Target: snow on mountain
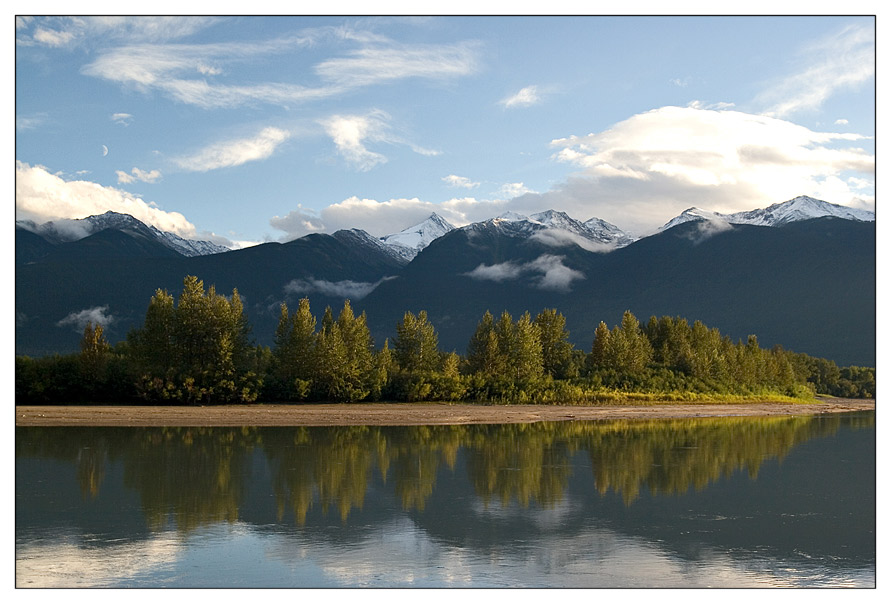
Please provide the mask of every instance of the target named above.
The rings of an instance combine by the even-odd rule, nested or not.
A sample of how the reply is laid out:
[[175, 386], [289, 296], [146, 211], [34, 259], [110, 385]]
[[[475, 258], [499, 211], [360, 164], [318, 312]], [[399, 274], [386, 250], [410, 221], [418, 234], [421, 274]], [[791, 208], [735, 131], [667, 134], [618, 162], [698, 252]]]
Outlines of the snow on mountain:
[[624, 247], [636, 241], [636, 237], [622, 230], [616, 226], [606, 221], [599, 218], [592, 218], [583, 223], [585, 227], [593, 233], [597, 240], [617, 248]]
[[434, 212], [424, 221], [414, 226], [405, 229], [398, 233], [388, 235], [379, 239], [388, 246], [401, 257], [409, 261], [434, 240], [454, 229], [453, 225]]
[[875, 221], [875, 213], [864, 210], [855, 209], [826, 202], [806, 196], [799, 196], [788, 201], [771, 205], [764, 209], [759, 209], [731, 214], [728, 221], [737, 224], [746, 224], [775, 226], [791, 222], [824, 217], [834, 217], [857, 221]]
[[787, 201], [773, 204], [765, 208], [727, 214], [712, 212], [693, 207], [686, 210], [662, 226], [658, 231], [663, 231], [682, 223], [695, 220], [719, 221], [731, 224], [743, 224], [763, 226], [779, 226], [787, 223], [825, 217], [834, 217], [857, 221], [875, 221], [874, 212], [846, 207], [805, 196], [799, 196]]
[[336, 231], [332, 236], [345, 244], [366, 248], [382, 254], [393, 259], [399, 264], [405, 264], [409, 262], [411, 258], [406, 258], [399, 248], [386, 244], [381, 240], [360, 229], [354, 228]]
[[527, 237], [549, 246], [559, 247], [574, 243], [589, 251], [602, 252], [625, 246], [633, 242], [634, 238], [608, 222], [595, 218], [583, 223], [569, 216], [564, 212], [549, 209], [545, 211], [527, 216], [510, 211], [492, 219], [464, 227], [470, 229], [478, 225], [490, 225], [498, 228], [502, 233], [515, 237]]
[[54, 243], [72, 242], [107, 229], [114, 229], [155, 239], [167, 247], [187, 257], [215, 254], [229, 251], [229, 249], [208, 241], [186, 239], [173, 233], [163, 231], [153, 226], [144, 223], [130, 215], [109, 211], [103, 214], [79, 219], [68, 219], [48, 222], [38, 225], [30, 221], [17, 221], [16, 225], [36, 233]]
[[700, 220], [709, 221], [727, 221], [730, 215], [724, 215], [716, 212], [712, 212], [695, 207], [692, 207], [685, 210], [680, 214], [659, 228], [659, 232], [666, 230], [683, 223]]

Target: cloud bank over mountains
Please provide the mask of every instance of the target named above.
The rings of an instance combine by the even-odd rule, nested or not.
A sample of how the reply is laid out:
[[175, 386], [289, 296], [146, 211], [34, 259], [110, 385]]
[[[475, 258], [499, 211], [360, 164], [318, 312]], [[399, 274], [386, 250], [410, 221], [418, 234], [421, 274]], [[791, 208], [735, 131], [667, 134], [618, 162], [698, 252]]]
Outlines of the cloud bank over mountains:
[[[325, 19], [238, 20], [196, 17], [16, 18], [16, 48], [37, 53], [35, 64], [53, 57], [80, 57], [73, 89], [121, 90], [113, 106], [102, 115], [117, 136], [178, 111], [206, 127], [190, 140], [171, 129], [168, 149], [124, 154], [132, 138], [93, 141], [105, 161], [126, 161], [102, 172], [72, 166], [63, 171], [41, 160], [16, 160], [16, 218], [38, 222], [118, 211], [185, 238], [199, 238], [230, 246], [245, 245], [195, 227], [192, 211], [210, 211], [203, 217], [261, 215], [265, 240], [289, 240], [311, 233], [359, 227], [378, 237], [398, 231], [437, 213], [457, 227], [512, 211], [527, 215], [553, 208], [583, 220], [599, 218], [643, 236], [691, 205], [722, 213], [740, 212], [801, 195], [875, 211], [875, 136], [855, 132], [871, 125], [827, 110], [833, 100], [875, 85], [875, 27], [860, 19], [794, 46], [774, 61], [782, 67], [740, 88], [747, 97], [694, 100], [705, 75], [680, 71], [663, 80], [672, 96], [642, 95], [604, 121], [599, 97], [580, 96], [578, 75], [594, 71], [587, 63], [561, 81], [557, 64], [545, 75], [531, 72], [535, 60], [510, 64], [506, 50], [476, 28], [446, 28], [457, 21], [436, 19], [409, 21], [345, 19], [335, 26]], [[510, 139], [532, 112], [571, 113], [574, 117], [529, 140]], [[17, 131], [29, 136], [62, 119], [43, 107], [22, 102], [16, 117]], [[498, 139], [519, 145], [508, 169], [495, 170], [471, 152]], [[211, 177], [227, 184], [239, 179], [228, 205], [222, 206], [223, 188], [210, 193]], [[160, 118], [129, 108], [133, 97], [163, 107]], [[175, 183], [205, 175], [208, 188], [177, 189]], [[421, 110], [406, 100], [420, 91], [434, 107]], [[458, 130], [471, 113], [478, 121], [453, 139], [439, 133]], [[447, 113], [460, 91], [476, 102]], [[217, 121], [237, 114], [244, 121], [216, 128]], [[321, 184], [305, 185], [306, 179], [321, 171]], [[183, 202], [182, 213], [161, 208]], [[249, 172], [273, 164], [278, 172]], [[596, 124], [597, 132], [580, 130], [584, 123]], [[802, 126], [801, 115], [821, 117]], [[138, 194], [118, 187], [152, 189]], [[264, 185], [281, 182], [274, 194]], [[336, 188], [340, 177], [351, 185]], [[536, 156], [520, 164], [519, 156]]]

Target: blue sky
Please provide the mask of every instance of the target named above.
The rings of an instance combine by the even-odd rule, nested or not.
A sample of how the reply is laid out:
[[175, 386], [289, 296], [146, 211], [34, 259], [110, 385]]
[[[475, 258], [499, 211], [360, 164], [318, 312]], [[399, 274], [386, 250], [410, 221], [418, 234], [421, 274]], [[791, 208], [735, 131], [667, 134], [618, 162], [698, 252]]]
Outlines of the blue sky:
[[874, 210], [875, 197], [875, 19], [870, 17], [630, 17], [435, 17], [20, 18], [16, 18], [16, 218], [43, 221], [119, 210], [186, 237], [210, 239], [234, 246], [359, 226], [380, 237], [418, 223], [434, 210], [457, 226], [510, 211], [528, 213], [553, 208], [584, 221], [597, 216], [635, 234], [650, 232], [691, 205], [722, 213], [751, 209], [805, 194], [835, 203]]

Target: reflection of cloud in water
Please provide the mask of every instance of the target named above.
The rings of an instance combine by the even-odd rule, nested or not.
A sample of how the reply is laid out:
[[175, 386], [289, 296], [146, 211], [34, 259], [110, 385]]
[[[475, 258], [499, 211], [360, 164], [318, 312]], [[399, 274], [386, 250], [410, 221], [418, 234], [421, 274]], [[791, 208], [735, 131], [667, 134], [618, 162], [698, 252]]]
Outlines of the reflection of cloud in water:
[[481, 498], [477, 497], [470, 500], [467, 506], [468, 511], [487, 520], [507, 520], [521, 517], [525, 522], [533, 524], [541, 529], [560, 526], [564, 523], [564, 519], [570, 515], [576, 508], [567, 492], [562, 500], [544, 505], [539, 505], [532, 502], [528, 508], [523, 508], [521, 504], [514, 499], [509, 502], [506, 506], [501, 503], [500, 499], [491, 500], [487, 503]]
[[712, 587], [735, 588], [775, 586], [873, 586], [874, 572], [835, 571], [815, 563], [808, 569], [792, 562], [778, 562], [770, 558], [732, 556], [707, 548], [694, 560], [681, 559], [658, 544], [593, 525], [568, 538], [554, 531], [480, 550], [455, 546], [431, 537], [408, 517], [402, 516], [365, 531], [364, 536], [345, 543], [301, 531], [281, 533], [253, 529], [249, 524], [219, 525], [184, 543], [173, 531], [141, 541], [94, 546], [83, 536], [64, 537], [49, 546], [43, 538], [16, 547], [16, 587], [99, 587], [129, 585], [187, 587], [282, 587], [562, 587], [566, 588], [619, 587]]
[[144, 540], [130, 541], [112, 544], [91, 545], [89, 536], [78, 536], [60, 537], [54, 534], [46, 538], [16, 545], [16, 588], [84, 588], [113, 586], [122, 581], [143, 574], [157, 571], [163, 567], [175, 564], [183, 549], [181, 542], [175, 533], [166, 532]]
[[383, 524], [349, 547], [304, 538], [301, 534], [277, 537], [268, 543], [267, 556], [298, 570], [300, 565], [311, 561], [330, 582], [305, 586], [377, 587], [381, 586], [444, 587], [617, 587], [742, 588], [746, 587], [863, 586], [875, 583], [866, 570], [856, 584], [851, 584], [848, 576], [833, 581], [830, 570], [814, 565], [811, 572], [763, 558], [739, 559], [711, 549], [703, 549], [696, 560], [681, 559], [658, 544], [600, 527], [592, 527], [571, 537], [553, 535], [513, 542], [505, 541], [503, 545], [482, 551], [452, 546], [430, 537], [406, 517]]

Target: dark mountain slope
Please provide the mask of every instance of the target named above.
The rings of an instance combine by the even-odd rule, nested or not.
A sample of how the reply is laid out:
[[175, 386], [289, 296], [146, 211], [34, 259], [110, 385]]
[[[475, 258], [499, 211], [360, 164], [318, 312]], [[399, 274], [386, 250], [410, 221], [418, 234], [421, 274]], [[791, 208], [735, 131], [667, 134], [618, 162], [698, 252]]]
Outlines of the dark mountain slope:
[[[106, 329], [110, 341], [122, 340], [131, 328], [141, 325], [149, 298], [160, 287], [178, 296], [184, 275], [193, 274], [226, 295], [237, 286], [259, 343], [271, 344], [282, 300], [293, 306], [300, 297], [307, 296], [319, 317], [327, 304], [338, 310], [349, 297], [358, 311], [366, 310], [376, 342], [392, 336], [405, 311], [426, 310], [439, 333], [441, 349], [463, 351], [484, 311], [499, 315], [505, 308], [515, 316], [549, 307], [564, 313], [576, 347], [589, 351], [595, 327], [601, 319], [612, 327], [629, 308], [643, 323], [651, 316], [671, 315], [700, 320], [737, 340], [757, 333], [762, 346], [780, 344], [789, 349], [849, 364], [875, 365], [875, 223], [823, 218], [772, 227], [741, 225], [717, 227], [707, 222], [688, 222], [609, 253], [593, 253], [568, 240], [558, 240], [525, 223], [491, 221], [452, 231], [432, 242], [409, 265], [374, 245], [355, 244], [353, 236], [312, 235], [284, 244], [272, 243], [217, 255], [160, 257], [142, 241], [119, 231], [102, 231], [61, 253], [62, 245], [35, 262], [16, 266], [16, 353], [33, 355], [77, 350], [80, 337], [77, 320], [62, 322], [66, 317], [97, 309], [113, 319]], [[17, 237], [17, 254], [42, 253], [39, 242], [23, 234]]]
[[15, 262], [17, 266], [37, 261], [51, 253], [55, 246], [43, 237], [26, 229], [17, 226], [15, 232]]
[[[59, 325], [68, 316], [90, 309], [105, 308], [104, 313], [114, 318], [105, 331], [111, 342], [124, 339], [129, 330], [141, 325], [150, 298], [159, 287], [178, 296], [185, 276], [191, 274], [203, 280], [206, 287], [214, 284], [218, 292], [228, 294], [237, 287], [242, 297], [256, 336], [261, 343], [271, 344], [281, 301], [295, 302], [299, 297], [308, 296], [320, 313], [329, 304], [338, 308], [343, 305], [336, 284], [341, 282], [374, 283], [397, 272], [399, 263], [389, 256], [356, 250], [327, 235], [311, 235], [286, 244], [272, 243], [223, 254], [192, 257], [145, 257], [127, 256], [121, 247], [103, 248], [106, 253], [80, 254], [57, 254], [38, 263], [21, 266], [16, 269], [16, 354], [36, 355], [77, 350], [80, 338], [76, 321]], [[105, 241], [120, 232], [107, 230], [97, 234]]]
[[[588, 351], [599, 320], [616, 325], [624, 310], [630, 309], [643, 323], [652, 315], [674, 315], [700, 320], [737, 340], [757, 333], [762, 346], [780, 344], [789, 349], [834, 359], [843, 364], [875, 364], [875, 224], [824, 218], [779, 227], [736, 226], [709, 232], [707, 223], [686, 223], [607, 254], [593, 254], [576, 247], [546, 248], [490, 231], [475, 237], [456, 230], [430, 245], [394, 280], [383, 284], [362, 302], [378, 339], [394, 334], [394, 326], [404, 311], [425, 309], [440, 332], [442, 348], [463, 351], [477, 323], [486, 309], [497, 315], [505, 308], [513, 314], [553, 307], [564, 313], [575, 345]], [[545, 254], [562, 258], [561, 265], [582, 274], [584, 278], [571, 278], [564, 289], [544, 287], [543, 273], [532, 270], [521, 271], [517, 277], [499, 281], [474, 279], [466, 275], [482, 263], [527, 266]]]

